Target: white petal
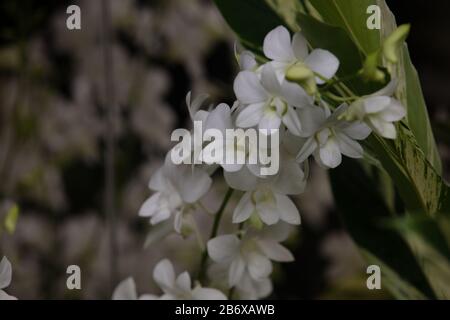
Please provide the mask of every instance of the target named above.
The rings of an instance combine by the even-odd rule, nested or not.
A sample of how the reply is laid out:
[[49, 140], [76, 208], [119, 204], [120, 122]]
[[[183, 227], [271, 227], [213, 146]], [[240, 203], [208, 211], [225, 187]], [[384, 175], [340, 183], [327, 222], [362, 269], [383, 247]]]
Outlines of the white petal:
[[[339, 60], [330, 52], [326, 50], [320, 49], [314, 49], [305, 60], [305, 64], [307, 65], [316, 73], [327, 79], [332, 78], [338, 69], [339, 65]], [[319, 84], [323, 84], [325, 81], [316, 76], [316, 82]]]
[[294, 34], [292, 42], [292, 46], [294, 54], [297, 59], [301, 61], [304, 61], [308, 54], [308, 47], [307, 42], [302, 33], [298, 32]]
[[385, 138], [391, 139], [395, 139], [396, 137], [396, 131], [395, 127], [393, 123], [387, 122], [377, 116], [374, 116], [369, 118], [368, 122], [372, 127], [375, 132]]
[[264, 40], [263, 47], [264, 54], [269, 58], [273, 60], [279, 61], [288, 62], [294, 59], [294, 54], [292, 50], [291, 43], [291, 38], [289, 32], [286, 28], [282, 26], [278, 26], [267, 34]]
[[231, 111], [229, 106], [225, 103], [221, 103], [209, 113], [204, 125], [204, 129], [205, 131], [209, 129], [215, 129], [220, 130], [224, 135], [226, 129], [231, 129], [233, 126], [231, 118]]
[[245, 166], [241, 163], [223, 163], [221, 165], [225, 172], [235, 173], [236, 172], [240, 172], [240, 170]]
[[253, 175], [245, 164], [239, 171], [234, 172], [224, 171], [224, 178], [227, 183], [231, 188], [243, 191], [247, 191], [254, 190], [256, 187], [258, 179], [254, 174]]
[[175, 294], [169, 293], [165, 293], [167, 294], [163, 294], [159, 299], [160, 300], [177, 300], [177, 296]]
[[186, 96], [186, 103], [191, 119], [194, 120], [195, 116], [198, 112], [198, 109], [200, 109], [202, 105], [209, 96], [210, 95], [204, 94], [199, 94], [191, 103], [191, 92], [187, 92], [189, 93]]
[[257, 63], [255, 57], [253, 53], [247, 50], [244, 50], [239, 56], [239, 66], [240, 66], [242, 70], [249, 70], [254, 69], [257, 65]]
[[238, 127], [245, 128], [252, 127], [258, 124], [263, 116], [264, 114], [264, 108], [266, 103], [265, 101], [263, 102], [251, 104], [243, 108], [241, 112], [239, 114], [236, 119], [236, 124]]
[[233, 87], [237, 98], [241, 103], [248, 104], [256, 103], [265, 101], [268, 97], [267, 93], [264, 88], [263, 88], [257, 75], [250, 71], [241, 71], [235, 79]]
[[263, 239], [259, 239], [258, 242], [259, 247], [264, 254], [270, 259], [274, 261], [283, 262], [289, 262], [294, 260], [294, 258], [291, 252], [283, 246], [277, 242]]
[[186, 271], [185, 271], [179, 275], [178, 276], [176, 279], [176, 286], [184, 292], [190, 292], [191, 290], [191, 281], [189, 273]]
[[232, 262], [229, 269], [228, 282], [229, 287], [233, 287], [234, 286], [238, 283], [240, 282], [245, 270], [245, 262], [242, 258], [241, 256], [237, 256]]
[[268, 63], [263, 66], [262, 70], [261, 79], [261, 83], [265, 90], [273, 95], [278, 95], [282, 92], [281, 91], [280, 83], [278, 79], [272, 64]]
[[367, 138], [371, 132], [371, 130], [369, 126], [363, 122], [354, 122], [341, 130], [347, 135], [353, 139], [359, 140], [363, 140]]
[[377, 96], [392, 96], [394, 93], [397, 87], [398, 82], [397, 79], [393, 78], [392, 78], [390, 82], [383, 88], [376, 92], [370, 95], [370, 97]]
[[261, 119], [259, 123], [259, 129], [264, 129], [269, 131], [266, 132], [270, 132], [271, 129], [279, 129], [281, 122], [281, 120], [279, 116], [274, 112], [265, 112], [264, 116]]
[[272, 61], [267, 63], [267, 64], [271, 64], [274, 70], [278, 80], [281, 84], [285, 79], [285, 74], [287, 69], [290, 65], [290, 63], [289, 62]]
[[118, 284], [113, 293], [112, 298], [114, 300], [137, 300], [136, 284], [133, 278], [129, 277]]
[[153, 225], [157, 224], [170, 218], [171, 214], [171, 211], [166, 207], [159, 207], [158, 211], [151, 217], [150, 222]]
[[196, 300], [227, 300], [226, 296], [220, 291], [216, 289], [211, 288], [207, 288], [197, 287], [199, 288], [194, 289], [192, 293], [193, 298]]
[[256, 204], [256, 209], [259, 216], [264, 223], [268, 225], [272, 225], [278, 222], [280, 217], [279, 216], [276, 205], [274, 201], [265, 200], [265, 201]]
[[1, 290], [0, 291], [0, 301], [3, 300], [17, 300], [17, 298], [6, 293], [5, 291]]
[[252, 278], [256, 280], [260, 280], [260, 279], [268, 277], [272, 271], [272, 264], [268, 258], [258, 253], [254, 252], [250, 252], [247, 257], [247, 263], [249, 272]]
[[302, 127], [297, 113], [293, 108], [289, 107], [288, 107], [286, 112], [283, 117], [282, 120], [284, 124], [291, 133], [297, 136], [300, 136], [302, 132]]
[[196, 167], [189, 165], [176, 165], [172, 164], [170, 172], [170, 177], [173, 184], [178, 191], [183, 201], [189, 203], [194, 203], [207, 193], [212, 183], [212, 180], [208, 173], [207, 173], [198, 167]]
[[4, 256], [1, 261], [0, 264], [0, 289], [3, 289], [9, 286], [11, 282], [12, 274], [12, 269], [11, 264], [8, 259]]
[[325, 122], [327, 117], [323, 109], [319, 107], [312, 106], [298, 109], [296, 109], [302, 124], [302, 130], [301, 137], [309, 137], [313, 135]]
[[309, 137], [311, 138], [308, 138], [296, 157], [296, 161], [300, 163], [304, 162], [316, 149], [318, 146], [316, 141], [314, 137]]
[[266, 297], [272, 292], [273, 288], [271, 280], [268, 278], [264, 279], [262, 279], [254, 282], [253, 287], [254, 285], [254, 290], [257, 299], [265, 298]]
[[354, 140], [353, 140], [346, 135], [341, 133], [336, 133], [337, 137], [337, 142], [339, 146], [340, 152], [345, 155], [352, 158], [362, 158], [363, 156], [363, 149], [359, 143]]
[[311, 105], [313, 99], [306, 93], [302, 87], [295, 83], [284, 80], [281, 84], [281, 96], [292, 106], [298, 107], [300, 108]]
[[333, 137], [332, 137], [327, 140], [327, 141], [323, 147], [321, 147], [319, 153], [322, 164], [329, 168], [335, 168], [341, 163], [342, 159], [341, 153], [339, 147], [337, 143]]
[[152, 294], [144, 294], [138, 297], [139, 300], [157, 300], [160, 298], [156, 295]]
[[160, 191], [164, 191], [167, 187], [167, 182], [168, 184], [167, 178], [164, 174], [164, 167], [162, 166], [156, 171], [155, 171], [151, 178], [149, 182], [149, 187], [151, 190]]
[[200, 110], [196, 112], [193, 118], [193, 121], [201, 121], [203, 123], [205, 122], [209, 114], [209, 112], [205, 110]]
[[239, 202], [235, 208], [233, 215], [233, 219], [232, 222], [235, 223], [240, 223], [249, 219], [255, 208], [251, 200], [251, 192], [246, 192], [242, 197]]
[[300, 215], [298, 209], [289, 197], [284, 195], [276, 195], [276, 202], [277, 208], [279, 212], [280, 219], [290, 224], [297, 225], [301, 223]]
[[174, 289], [175, 285], [175, 275], [172, 263], [168, 259], [164, 259], [159, 262], [155, 267], [153, 271], [153, 278], [160, 288], [166, 293], [170, 293]]
[[281, 221], [275, 225], [266, 228], [261, 232], [260, 233], [260, 238], [280, 242], [285, 241], [294, 227], [290, 224], [287, 223], [283, 221]]
[[210, 257], [214, 261], [220, 263], [224, 262], [224, 263], [232, 261], [236, 255], [239, 251], [240, 241], [236, 235], [222, 235], [215, 238], [209, 240], [207, 244], [207, 250]]
[[159, 191], [148, 198], [142, 205], [139, 211], [138, 215], [141, 217], [150, 217], [154, 215], [159, 209], [159, 201], [161, 194]]
[[398, 121], [405, 117], [406, 113], [406, 109], [405, 108], [400, 102], [395, 99], [391, 98], [391, 102], [389, 106], [380, 112], [379, 116], [384, 120], [388, 122], [391, 122]]
[[305, 176], [299, 164], [293, 159], [289, 159], [291, 160], [281, 162], [280, 169], [275, 179], [272, 183], [272, 188], [276, 193], [283, 194], [299, 194], [303, 192], [305, 188], [306, 184]]
[[388, 107], [392, 98], [385, 96], [378, 96], [376, 97], [370, 97], [363, 100], [364, 111], [368, 114], [377, 113]]

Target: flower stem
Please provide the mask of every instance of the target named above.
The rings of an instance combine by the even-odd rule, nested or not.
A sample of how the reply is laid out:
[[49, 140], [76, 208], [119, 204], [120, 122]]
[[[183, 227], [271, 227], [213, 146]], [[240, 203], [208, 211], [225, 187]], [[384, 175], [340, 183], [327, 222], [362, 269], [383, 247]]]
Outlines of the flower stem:
[[[234, 190], [235, 189], [229, 188], [226, 193], [222, 202], [217, 212], [216, 211], [214, 222], [211, 231], [209, 239], [216, 237], [221, 218], [228, 202]], [[205, 248], [202, 253], [199, 271], [198, 278], [200, 282], [204, 277], [206, 272], [206, 263], [208, 255], [207, 253], [207, 249]]]
[[346, 102], [348, 101], [355, 100], [359, 97], [354, 96], [350, 96], [342, 97], [336, 95], [330, 92], [326, 92], [325, 95], [326, 96], [334, 100], [334, 101], [341, 102]]

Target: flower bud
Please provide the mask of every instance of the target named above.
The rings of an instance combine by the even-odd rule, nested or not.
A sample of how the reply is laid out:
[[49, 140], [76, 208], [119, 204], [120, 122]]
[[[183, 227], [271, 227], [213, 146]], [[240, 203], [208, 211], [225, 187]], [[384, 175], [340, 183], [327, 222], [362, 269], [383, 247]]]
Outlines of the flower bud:
[[385, 81], [385, 74], [378, 67], [378, 65], [379, 51], [376, 51], [366, 57], [365, 61], [363, 65], [362, 73], [361, 73], [363, 78], [368, 81], [372, 81], [383, 82]]
[[382, 49], [384, 57], [389, 61], [393, 63], [398, 62], [398, 51], [408, 35], [410, 28], [410, 24], [405, 24], [400, 26], [389, 35], [384, 41]]
[[317, 89], [314, 72], [308, 67], [302, 63], [297, 63], [286, 70], [286, 79], [290, 81], [295, 82], [302, 86], [309, 95], [314, 95]]

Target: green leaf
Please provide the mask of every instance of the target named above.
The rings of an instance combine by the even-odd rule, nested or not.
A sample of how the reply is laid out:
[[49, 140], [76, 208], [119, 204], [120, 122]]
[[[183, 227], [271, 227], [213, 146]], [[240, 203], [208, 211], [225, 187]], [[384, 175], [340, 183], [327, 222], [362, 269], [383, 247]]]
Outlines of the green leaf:
[[450, 221], [448, 217], [441, 217], [434, 219], [428, 216], [421, 214], [410, 215], [393, 220], [392, 225], [395, 228], [402, 234], [416, 254], [420, 262], [422, 268], [438, 298], [443, 299], [450, 299], [450, 231]]
[[[327, 24], [302, 13], [298, 13], [297, 17], [297, 21], [302, 31], [309, 43], [314, 48], [318, 48], [325, 49], [333, 53], [339, 59], [340, 63], [339, 68], [337, 72], [337, 76], [343, 78], [348, 76], [357, 74], [363, 65], [364, 58], [352, 40], [342, 28]], [[369, 94], [381, 88], [384, 83], [363, 81], [361, 77], [355, 79], [344, 81], [347, 86], [361, 94]]]
[[386, 205], [375, 184], [357, 161], [350, 159], [345, 159], [341, 165], [335, 169], [330, 171], [332, 189], [340, 213], [343, 218], [346, 228], [359, 247], [367, 251], [391, 269], [405, 281], [428, 297], [433, 298], [434, 294], [412, 252], [405, 241], [394, 231], [385, 226], [385, 221], [393, 216]]
[[280, 25], [286, 25], [282, 19], [277, 15], [265, 1], [257, 0], [247, 0], [243, 1], [239, 0], [213, 0], [221, 12], [224, 18], [228, 24], [238, 36], [243, 44], [249, 48], [261, 53], [261, 49], [265, 35], [274, 28]]
[[[425, 155], [429, 162], [434, 168], [438, 174], [442, 174], [442, 166], [430, 122], [418, 75], [411, 61], [406, 44], [405, 44], [401, 53], [399, 64], [389, 64], [386, 60], [384, 64], [389, 70], [399, 81], [398, 88], [396, 94], [399, 99], [407, 108], [407, 117], [406, 122], [413, 134], [418, 145]], [[383, 22], [382, 35], [382, 39], [387, 38], [396, 28], [396, 24], [394, 16], [387, 6], [384, 0], [377, 1], [381, 9]], [[414, 25], [411, 31], [414, 32]]]
[[397, 299], [408, 300], [423, 300], [428, 298], [415, 287], [406, 281], [394, 270], [384, 263], [379, 259], [368, 251], [361, 249], [361, 253], [368, 264], [375, 264], [379, 266], [381, 271], [382, 279], [382, 286], [388, 288], [390, 293]]
[[342, 28], [352, 40], [361, 52], [367, 55], [377, 50], [380, 45], [380, 33], [378, 29], [369, 30], [367, 27], [367, 19], [369, 18], [369, 14], [367, 14], [367, 8], [371, 5], [377, 5], [377, 0], [309, 0], [310, 2], [321, 16], [324, 22]]

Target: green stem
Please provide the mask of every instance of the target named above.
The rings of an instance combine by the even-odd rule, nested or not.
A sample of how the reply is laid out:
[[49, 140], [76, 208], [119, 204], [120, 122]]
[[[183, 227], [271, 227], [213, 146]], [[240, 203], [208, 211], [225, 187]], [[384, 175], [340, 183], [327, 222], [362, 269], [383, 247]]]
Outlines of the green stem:
[[332, 99], [339, 102], [346, 102], [357, 99], [358, 97], [353, 96], [341, 97], [334, 94], [330, 92], [328, 92], [324, 94], [331, 99]]
[[[215, 216], [214, 222], [211, 231], [209, 239], [216, 237], [220, 223], [220, 221], [227, 204], [229, 201], [234, 190], [231, 188], [229, 188], [226, 193], [224, 198]], [[199, 271], [198, 277], [199, 281], [203, 280], [204, 277], [206, 272], [206, 264], [208, 256], [206, 247], [202, 253]]]

